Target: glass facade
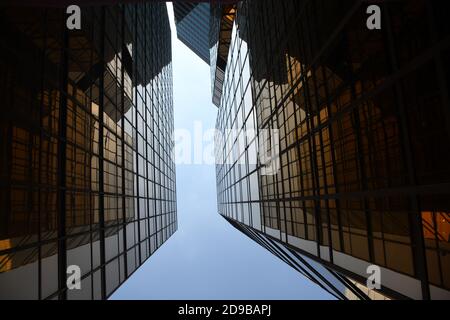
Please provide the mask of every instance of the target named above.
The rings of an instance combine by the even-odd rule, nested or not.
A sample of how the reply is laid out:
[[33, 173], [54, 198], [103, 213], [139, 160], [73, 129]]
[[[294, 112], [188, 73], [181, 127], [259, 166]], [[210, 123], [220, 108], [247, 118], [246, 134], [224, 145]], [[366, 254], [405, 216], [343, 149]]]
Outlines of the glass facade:
[[330, 268], [323, 265], [298, 251], [294, 248], [287, 246], [281, 242], [276, 241], [271, 237], [252, 228], [247, 225], [224, 216], [227, 221], [238, 230], [242, 232], [291, 267], [338, 299], [347, 300], [347, 299], [356, 300], [390, 300], [390, 298], [374, 290], [370, 290], [365, 286], [342, 275]]
[[[173, 154], [173, 119], [170, 27], [165, 3], [143, 3], [126, 5], [82, 7], [82, 29], [67, 30], [65, 8], [0, 7], [0, 94], [2, 98], [0, 128], [0, 298], [53, 299], [106, 299], [119, 286], [177, 230], [175, 172]], [[81, 269], [81, 290], [67, 290], [67, 268], [74, 265]]]
[[209, 64], [209, 37], [210, 15], [210, 3], [202, 3], [180, 2], [173, 2], [174, 13], [178, 39], [186, 45], [204, 61]]
[[[382, 12], [382, 30], [366, 29], [367, 3], [354, 0], [336, 1], [318, 0], [245, 0], [232, 7], [213, 5], [211, 59], [214, 103], [219, 106], [216, 128], [221, 133], [216, 145], [218, 206], [219, 213], [254, 240], [269, 239], [271, 245], [281, 244], [303, 257], [307, 257], [359, 289], [357, 296], [364, 291], [369, 298], [381, 297], [423, 299], [450, 298], [450, 168], [450, 113], [449, 82], [450, 30], [445, 12], [449, 9], [445, 2], [419, 0], [378, 2]], [[373, 264], [380, 267], [382, 289], [370, 292], [365, 289], [367, 267]], [[262, 148], [276, 153], [277, 165], [274, 173], [267, 170], [268, 162], [261, 159]], [[230, 32], [221, 32], [230, 20], [232, 25]], [[356, 298], [353, 294], [344, 294], [346, 298]]]

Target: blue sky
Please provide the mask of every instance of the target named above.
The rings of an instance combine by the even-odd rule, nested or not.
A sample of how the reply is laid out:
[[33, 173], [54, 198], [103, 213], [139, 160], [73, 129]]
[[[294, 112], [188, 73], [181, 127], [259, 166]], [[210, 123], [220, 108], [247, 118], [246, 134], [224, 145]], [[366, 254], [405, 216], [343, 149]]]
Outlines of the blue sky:
[[[215, 169], [213, 165], [177, 165], [177, 189], [178, 231], [133, 274], [114, 294], [110, 299], [294, 299], [332, 299], [333, 297], [228, 224], [217, 212], [216, 195]], [[169, 3], [169, 13], [172, 24], [174, 98], [175, 128], [193, 131], [195, 122], [201, 121], [204, 130], [214, 129], [217, 109], [211, 102], [209, 66], [176, 39], [172, 10]]]

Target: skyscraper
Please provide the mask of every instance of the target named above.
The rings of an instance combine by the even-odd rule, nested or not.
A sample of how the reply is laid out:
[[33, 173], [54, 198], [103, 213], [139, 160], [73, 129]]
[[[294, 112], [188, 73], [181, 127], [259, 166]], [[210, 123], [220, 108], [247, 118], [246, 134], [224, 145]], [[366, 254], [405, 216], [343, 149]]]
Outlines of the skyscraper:
[[209, 64], [209, 41], [210, 19], [210, 4], [205, 2], [201, 3], [181, 2], [174, 2], [173, 4], [175, 21], [176, 25], [178, 39], [186, 45], [204, 61]]
[[[125, 5], [81, 7], [81, 30], [68, 30], [66, 8], [0, 6], [0, 93], [2, 97], [0, 124], [0, 298], [53, 299], [105, 299], [119, 286], [177, 230], [174, 160], [172, 156], [173, 142], [173, 119], [170, 27], [165, 3], [141, 3]], [[66, 281], [74, 268], [81, 271], [81, 288], [69, 290]]]
[[[407, 299], [446, 299], [450, 298], [450, 155], [450, 105], [449, 92], [450, 70], [450, 29], [447, 22], [448, 5], [444, 2], [419, 0], [403, 1], [376, 1], [381, 13], [381, 30], [367, 28], [369, 2], [353, 0], [338, 1], [244, 0], [235, 5], [212, 5], [210, 39], [213, 101], [218, 107], [217, 128], [220, 133], [216, 146], [218, 211], [227, 221], [338, 298]], [[365, 286], [372, 270], [379, 271], [380, 288]]]

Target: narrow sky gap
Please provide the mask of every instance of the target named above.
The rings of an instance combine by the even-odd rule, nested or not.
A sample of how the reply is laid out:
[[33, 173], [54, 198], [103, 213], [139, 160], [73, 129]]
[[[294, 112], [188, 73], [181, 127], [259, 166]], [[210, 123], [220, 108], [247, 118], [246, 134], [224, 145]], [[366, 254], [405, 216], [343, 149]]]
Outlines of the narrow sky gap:
[[[213, 165], [177, 165], [177, 189], [178, 231], [140, 268], [112, 295], [110, 299], [303, 299], [334, 299], [330, 295], [231, 226], [217, 212], [215, 170]], [[173, 19], [172, 3], [167, 3], [172, 32], [174, 95], [175, 129], [184, 129], [192, 132], [196, 121], [201, 121], [204, 130], [214, 128], [217, 110], [211, 102], [209, 66], [176, 39], [176, 31]]]

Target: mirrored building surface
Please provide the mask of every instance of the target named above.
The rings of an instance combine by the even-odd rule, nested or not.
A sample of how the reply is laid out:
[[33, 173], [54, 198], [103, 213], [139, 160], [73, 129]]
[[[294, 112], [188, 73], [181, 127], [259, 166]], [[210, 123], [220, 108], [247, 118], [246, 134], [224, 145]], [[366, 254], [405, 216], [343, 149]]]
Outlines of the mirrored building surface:
[[[81, 7], [82, 30], [68, 30], [66, 23], [67, 15], [64, 8], [0, 6], [0, 89], [1, 101], [0, 135], [0, 298], [43, 299], [106, 299], [151, 255], [177, 230], [175, 183], [175, 168], [172, 156], [173, 113], [170, 27], [165, 3]], [[77, 265], [81, 272], [81, 290], [67, 290], [67, 268]]]
[[210, 3], [204, 2], [183, 2], [179, 1], [173, 3], [174, 14], [177, 34], [178, 39], [191, 49], [198, 56], [204, 61], [209, 64], [209, 40], [210, 18]]
[[[377, 1], [382, 13], [382, 30], [369, 30], [366, 26], [368, 4], [363, 1], [269, 0], [244, 0], [235, 5], [211, 6], [211, 64], [213, 101], [219, 108], [216, 127], [220, 133], [216, 143], [218, 210], [231, 224], [338, 298], [381, 299], [450, 299], [450, 294], [450, 111], [449, 87], [450, 75], [450, 29], [447, 22], [448, 4], [438, 1]], [[377, 265], [381, 273], [381, 288], [373, 291], [366, 287], [367, 267]]]

